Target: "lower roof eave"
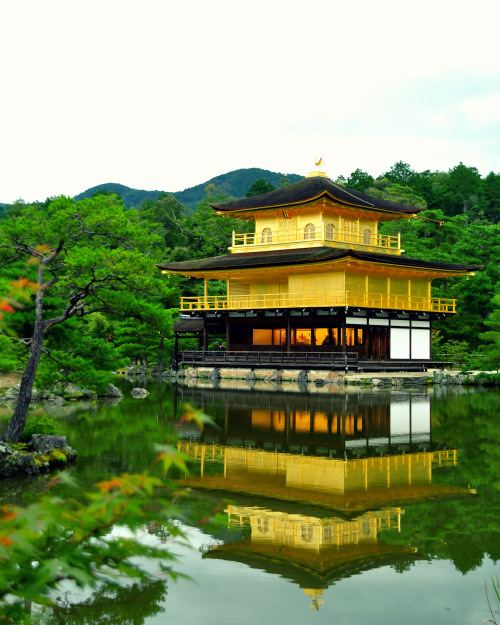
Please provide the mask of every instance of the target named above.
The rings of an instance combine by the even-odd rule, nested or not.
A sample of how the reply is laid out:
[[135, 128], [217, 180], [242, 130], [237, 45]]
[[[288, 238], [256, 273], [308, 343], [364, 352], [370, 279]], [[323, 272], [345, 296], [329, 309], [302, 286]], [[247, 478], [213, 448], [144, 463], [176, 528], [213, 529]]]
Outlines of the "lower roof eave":
[[399, 319], [403, 318], [437, 320], [457, 314], [456, 312], [436, 311], [419, 311], [403, 309], [391, 309], [369, 308], [342, 306], [335, 307], [320, 307], [278, 308], [274, 309], [264, 308], [232, 309], [217, 310], [207, 309], [192, 311], [183, 311], [192, 318], [206, 318], [210, 319], [243, 318], [249, 319], [253, 318], [301, 317], [325, 317], [329, 316], [340, 317], [348, 316], [362, 319], [373, 318]]

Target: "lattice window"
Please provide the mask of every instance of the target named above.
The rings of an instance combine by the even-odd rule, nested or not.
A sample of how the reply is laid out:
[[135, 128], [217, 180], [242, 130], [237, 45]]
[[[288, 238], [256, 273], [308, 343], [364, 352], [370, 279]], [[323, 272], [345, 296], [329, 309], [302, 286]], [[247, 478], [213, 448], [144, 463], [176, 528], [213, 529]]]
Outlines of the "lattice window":
[[281, 219], [283, 220], [279, 220], [279, 230], [292, 230], [296, 229], [296, 219]]
[[258, 518], [257, 523], [257, 527], [260, 533], [267, 533], [268, 531], [268, 519], [266, 518]]
[[325, 231], [326, 239], [330, 240], [334, 240], [335, 238], [335, 228], [334, 224], [330, 223], [328, 223]]
[[372, 244], [371, 243], [371, 232], [369, 229], [365, 229], [363, 232], [363, 244], [368, 245]]
[[271, 228], [267, 227], [263, 229], [262, 234], [262, 243], [268, 243], [272, 242], [272, 232]]
[[313, 529], [312, 525], [302, 525], [301, 528], [301, 532], [302, 540], [305, 542], [311, 542], [313, 537]]
[[347, 241], [354, 241], [357, 233], [357, 224], [356, 222], [348, 221], [344, 221], [343, 224], [344, 236], [344, 240]]
[[305, 226], [304, 233], [304, 238], [307, 239], [315, 239], [315, 228], [314, 224], [310, 223]]

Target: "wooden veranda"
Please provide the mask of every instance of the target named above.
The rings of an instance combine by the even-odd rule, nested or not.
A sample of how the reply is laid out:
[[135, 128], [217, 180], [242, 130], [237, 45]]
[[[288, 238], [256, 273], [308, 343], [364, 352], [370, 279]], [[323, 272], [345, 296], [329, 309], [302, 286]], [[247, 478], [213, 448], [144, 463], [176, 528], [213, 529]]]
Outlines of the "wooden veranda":
[[201, 351], [183, 351], [177, 354], [176, 363], [177, 367], [217, 367], [238, 368], [313, 369], [350, 372], [381, 372], [414, 371], [423, 372], [430, 368], [443, 368], [453, 363], [447, 362], [437, 362], [426, 360], [388, 360], [366, 359], [361, 358], [357, 352], [294, 352], [288, 353], [284, 351]]

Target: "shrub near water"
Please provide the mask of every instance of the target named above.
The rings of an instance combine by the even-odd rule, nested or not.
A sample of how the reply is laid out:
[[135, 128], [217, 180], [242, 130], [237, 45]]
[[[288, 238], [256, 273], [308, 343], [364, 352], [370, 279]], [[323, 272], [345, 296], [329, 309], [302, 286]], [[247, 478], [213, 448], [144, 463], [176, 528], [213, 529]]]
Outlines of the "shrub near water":
[[25, 427], [20, 438], [21, 441], [25, 442], [29, 442], [33, 434], [52, 435], [60, 434], [53, 418], [46, 414], [36, 414], [28, 417]]

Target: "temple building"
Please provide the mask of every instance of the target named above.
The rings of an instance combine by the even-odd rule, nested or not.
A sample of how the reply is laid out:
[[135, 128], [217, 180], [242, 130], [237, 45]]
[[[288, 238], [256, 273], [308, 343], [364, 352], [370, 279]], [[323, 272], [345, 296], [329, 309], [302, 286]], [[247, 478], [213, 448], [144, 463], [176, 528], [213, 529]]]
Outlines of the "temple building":
[[[456, 313], [456, 300], [432, 298], [431, 285], [433, 279], [470, 275], [481, 267], [420, 260], [404, 256], [400, 236], [380, 235], [379, 226], [388, 221], [415, 218], [421, 209], [376, 198], [333, 182], [322, 172], [314, 171], [303, 180], [265, 194], [212, 206], [221, 219], [226, 216], [255, 222], [255, 233], [233, 234], [230, 253], [223, 256], [157, 265], [165, 272], [204, 280], [203, 296], [180, 298], [181, 319], [173, 330], [199, 334], [201, 351], [206, 353], [208, 336], [220, 336], [225, 339], [226, 353], [236, 354], [232, 361], [246, 364], [256, 362], [254, 353], [269, 355], [266, 362], [301, 363], [307, 353], [314, 365], [336, 368], [342, 357], [353, 357], [357, 367], [362, 361], [365, 368], [382, 369], [395, 365], [400, 369], [429, 365], [431, 357], [431, 320]], [[210, 296], [208, 280], [224, 280], [227, 287], [226, 296]], [[224, 356], [224, 363], [232, 362]]]

